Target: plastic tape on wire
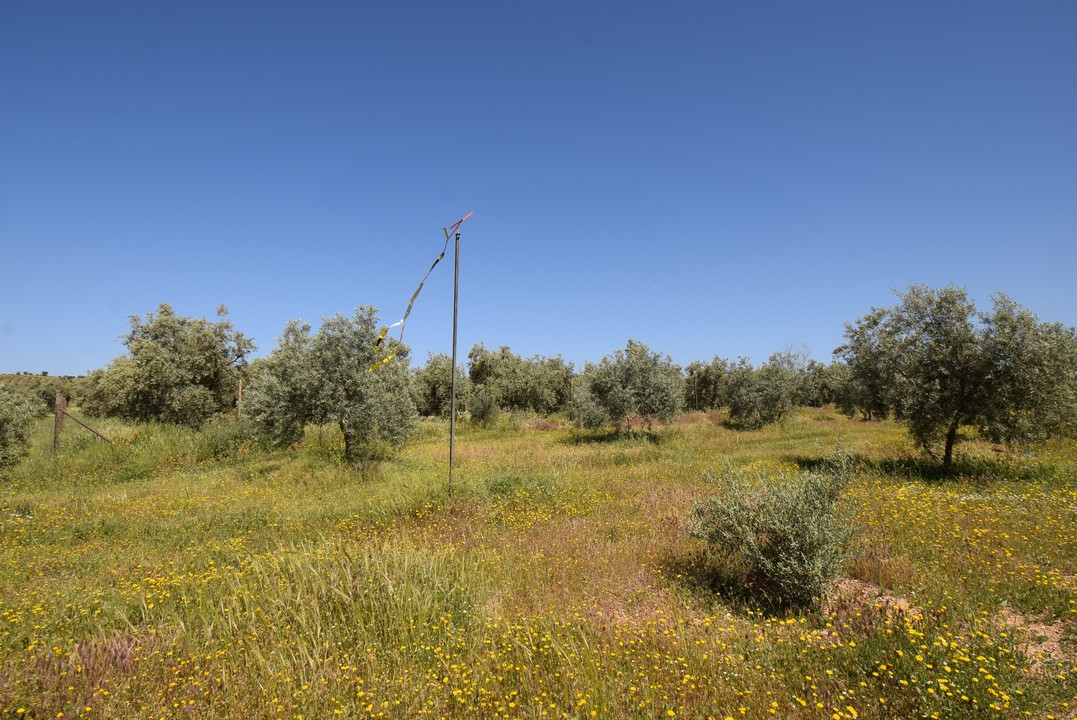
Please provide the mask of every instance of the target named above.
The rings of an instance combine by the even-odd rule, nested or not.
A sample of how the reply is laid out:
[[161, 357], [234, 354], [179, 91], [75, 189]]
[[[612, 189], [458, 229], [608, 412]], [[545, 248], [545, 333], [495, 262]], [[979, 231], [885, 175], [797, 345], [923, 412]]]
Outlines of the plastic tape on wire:
[[378, 367], [387, 363], [395, 357], [396, 357], [396, 353], [390, 353], [370, 366], [367, 371], [372, 372]]
[[[402, 340], [405, 323], [412, 310], [413, 306], [425, 283], [433, 270], [444, 257], [447, 251], [448, 239], [446, 239], [443, 249], [432, 264], [425, 275], [410, 299], [402, 318], [397, 322], [387, 327], [383, 328], [375, 342], [375, 350], [380, 351], [391, 329], [398, 326], [401, 328], [400, 335], [400, 340]], [[368, 371], [372, 371], [395, 357], [395, 352], [390, 354], [371, 365]]]
[[[380, 351], [391, 329], [400, 325], [400, 340], [402, 341], [405, 323], [417, 298], [434, 268], [445, 256], [452, 231], [457, 230], [462, 223], [473, 215], [473, 210], [451, 226], [444, 229], [445, 235], [445, 243], [442, 250], [430, 267], [410, 299], [402, 318], [397, 322], [383, 329], [375, 341], [375, 350]], [[371, 371], [395, 358], [395, 353], [391, 353], [372, 364], [368, 370]]]

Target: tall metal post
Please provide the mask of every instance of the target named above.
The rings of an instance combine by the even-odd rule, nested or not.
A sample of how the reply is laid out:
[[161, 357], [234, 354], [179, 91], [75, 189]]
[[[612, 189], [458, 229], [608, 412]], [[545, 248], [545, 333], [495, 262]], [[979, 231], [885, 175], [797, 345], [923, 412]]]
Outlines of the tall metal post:
[[450, 422], [449, 473], [448, 487], [449, 497], [453, 495], [453, 481], [455, 432], [456, 404], [456, 368], [457, 346], [457, 332], [459, 273], [460, 232], [456, 231], [455, 236], [454, 271], [453, 333], [452, 343], [451, 376]]

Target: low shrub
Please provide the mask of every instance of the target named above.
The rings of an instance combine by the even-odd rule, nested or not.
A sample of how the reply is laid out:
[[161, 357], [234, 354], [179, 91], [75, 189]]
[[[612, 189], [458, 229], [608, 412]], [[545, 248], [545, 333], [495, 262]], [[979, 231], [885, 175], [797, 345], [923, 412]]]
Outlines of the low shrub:
[[468, 399], [467, 410], [472, 421], [481, 426], [486, 427], [490, 426], [500, 413], [495, 394], [491, 388], [485, 385], [480, 385], [473, 388]]
[[687, 524], [688, 534], [707, 541], [713, 550], [732, 563], [748, 589], [760, 592], [767, 603], [778, 606], [804, 606], [823, 598], [846, 558], [851, 531], [837, 510], [837, 501], [852, 476], [847, 463], [833, 463], [829, 468], [818, 471], [782, 472], [774, 476], [759, 471], [748, 478], [731, 470], [710, 478], [722, 488], [719, 493], [697, 503]]

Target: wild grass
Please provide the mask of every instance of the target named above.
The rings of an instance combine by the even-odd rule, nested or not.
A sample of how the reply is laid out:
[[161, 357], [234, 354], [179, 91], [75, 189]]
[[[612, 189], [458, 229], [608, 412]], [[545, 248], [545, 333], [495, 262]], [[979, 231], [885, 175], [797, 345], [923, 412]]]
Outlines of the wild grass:
[[[50, 457], [51, 426], [42, 421], [31, 457], [0, 478], [0, 713], [16, 717], [192, 718], [451, 717], [771, 718], [1073, 718], [1077, 713], [1073, 639], [1077, 612], [1077, 445], [1063, 440], [1029, 455], [1008, 455], [971, 441], [951, 477], [918, 460], [900, 427], [811, 410], [783, 426], [740, 432], [721, 425], [722, 417], [690, 416], [656, 433], [628, 439], [505, 415], [490, 428], [460, 426], [453, 494], [447, 489], [447, 424], [427, 420], [402, 455], [364, 474], [337, 464], [340, 437], [331, 428], [311, 429], [298, 448], [269, 451], [241, 426], [224, 422], [201, 433], [164, 426], [101, 422], [114, 447], [66, 427], [58, 458]], [[840, 444], [860, 468], [846, 493], [857, 540], [830, 603], [804, 609], [766, 610], [684, 531], [694, 501], [715, 492], [704, 473], [730, 467], [769, 477], [815, 468]], [[1005, 623], [1004, 610], [1064, 630], [1058, 657], [1032, 662], [1024, 632]]]

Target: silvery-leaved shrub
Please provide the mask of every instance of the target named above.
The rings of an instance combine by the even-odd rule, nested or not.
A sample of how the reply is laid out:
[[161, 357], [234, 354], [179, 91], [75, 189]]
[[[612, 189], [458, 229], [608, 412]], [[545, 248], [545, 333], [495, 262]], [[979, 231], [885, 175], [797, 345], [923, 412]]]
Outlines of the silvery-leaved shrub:
[[707, 541], [714, 552], [733, 565], [749, 589], [760, 592], [767, 603], [780, 606], [804, 606], [823, 598], [846, 558], [852, 531], [837, 508], [837, 500], [852, 478], [848, 462], [835, 462], [825, 470], [770, 473], [758, 472], [747, 475], [730, 470], [709, 477], [719, 486], [719, 492], [697, 503], [687, 524], [689, 534]]
[[[418, 412], [421, 416], [434, 417], [449, 417], [452, 405], [453, 373], [451, 357], [445, 354], [436, 354], [430, 353], [426, 364], [411, 373], [411, 391]], [[458, 366], [456, 370], [456, 391], [457, 409], [466, 406], [471, 384], [463, 368]]]

